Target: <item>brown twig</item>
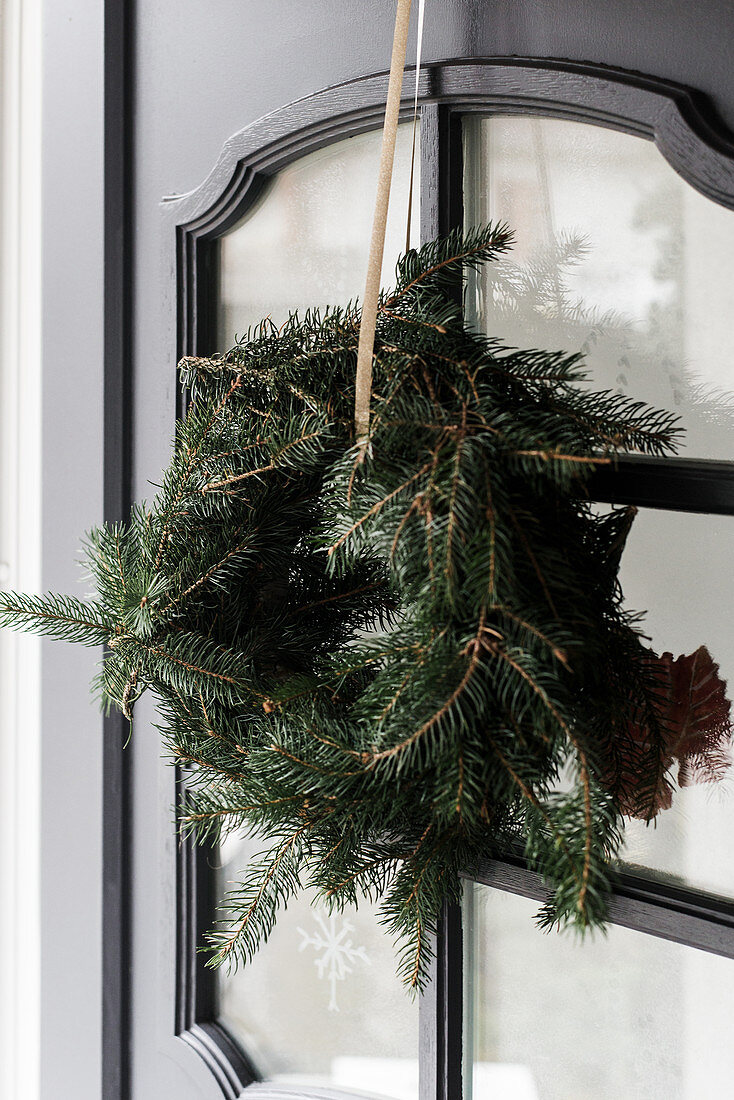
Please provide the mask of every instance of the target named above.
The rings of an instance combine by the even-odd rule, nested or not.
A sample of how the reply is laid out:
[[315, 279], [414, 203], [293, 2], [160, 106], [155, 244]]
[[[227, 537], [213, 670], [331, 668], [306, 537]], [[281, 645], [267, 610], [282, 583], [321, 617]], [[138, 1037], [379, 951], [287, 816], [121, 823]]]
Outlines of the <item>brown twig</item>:
[[486, 243], [456, 254], [427, 269], [419, 274], [397, 293], [383, 303], [383, 308], [387, 308], [391, 306], [400, 299], [414, 287], [445, 267], [456, 263], [480, 252], [486, 248]]
[[305, 442], [322, 434], [322, 430], [320, 429], [290, 442], [274, 455], [272, 460], [268, 465], [236, 475], [206, 484], [200, 491], [203, 493], [216, 490], [228, 485], [240, 482], [249, 478], [278, 468], [277, 460], [288, 451], [299, 444]]
[[380, 511], [391, 500], [430, 469], [431, 463], [427, 463], [417, 472], [391, 492], [384, 498], [375, 504], [338, 539], [328, 550], [329, 555], [333, 554], [351, 535], [369, 519]]
[[570, 455], [548, 450], [517, 450], [511, 453], [517, 456], [539, 457], [546, 461], [550, 461], [554, 460], [580, 464], [599, 465], [607, 465], [612, 463], [613, 459], [605, 457], [595, 457]]
[[370, 767], [382, 759], [389, 758], [404, 751], [428, 733], [445, 715], [463, 693], [471, 680], [480, 662], [482, 648], [481, 635], [484, 630], [484, 612], [482, 612], [479, 629], [476, 637], [466, 648], [465, 652], [470, 652], [471, 656], [461, 681], [448, 698], [434, 715], [408, 737], [401, 742], [387, 749], [371, 754], [370, 759]]
[[564, 666], [568, 667], [568, 660], [565, 652], [554, 643], [539, 629], [519, 616], [509, 608], [501, 604], [492, 604], [490, 609], [508, 617], [548, 646], [556, 659], [560, 661]]
[[223, 960], [232, 952], [260, 902], [265, 891], [275, 875], [281, 862], [296, 843], [302, 834], [309, 829], [310, 825], [303, 825], [294, 834], [281, 844], [277, 854], [259, 888], [244, 917], [227, 935], [225, 945], [217, 950], [218, 957]]

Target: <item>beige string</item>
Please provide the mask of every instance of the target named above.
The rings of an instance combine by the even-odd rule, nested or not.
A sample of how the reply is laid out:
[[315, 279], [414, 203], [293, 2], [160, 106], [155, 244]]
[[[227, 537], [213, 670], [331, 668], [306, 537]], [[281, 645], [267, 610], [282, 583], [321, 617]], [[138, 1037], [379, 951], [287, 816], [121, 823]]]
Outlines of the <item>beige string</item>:
[[355, 426], [357, 438], [365, 448], [369, 429], [373, 353], [392, 170], [394, 157], [411, 6], [411, 0], [398, 0], [386, 106], [378, 181], [358, 347], [355, 395]]
[[414, 180], [418, 114], [418, 104], [422, 49], [425, 4], [425, 0], [419, 0], [419, 7], [417, 36], [414, 98], [412, 132], [412, 141], [410, 165], [410, 176], [408, 194], [408, 202], [405, 251], [408, 252], [410, 248]]

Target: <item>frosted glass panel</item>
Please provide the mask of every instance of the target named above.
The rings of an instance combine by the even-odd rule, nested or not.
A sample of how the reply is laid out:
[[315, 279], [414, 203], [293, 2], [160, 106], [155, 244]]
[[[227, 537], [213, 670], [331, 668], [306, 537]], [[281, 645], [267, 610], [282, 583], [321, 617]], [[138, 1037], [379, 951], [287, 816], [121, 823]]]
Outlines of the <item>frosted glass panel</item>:
[[[418, 1093], [418, 1011], [395, 976], [396, 961], [392, 946], [366, 902], [358, 911], [330, 918], [323, 909], [311, 909], [309, 896], [290, 904], [268, 943], [253, 962], [230, 976], [220, 971], [219, 986], [221, 1013], [267, 1080], [304, 1085], [328, 1085], [392, 1100], [416, 1100]], [[344, 140], [303, 158], [276, 175], [256, 204], [221, 242], [218, 346], [224, 349], [266, 315], [281, 324], [291, 311], [314, 306], [339, 305], [363, 294], [381, 142], [381, 130]], [[383, 285], [392, 283], [397, 257], [404, 251], [412, 126], [399, 127], [383, 271]], [[247, 846], [232, 838], [221, 848], [220, 895], [237, 880], [251, 853]], [[418, 181], [414, 185], [414, 227], [418, 227]], [[417, 228], [411, 244], [418, 244]]]
[[[392, 1100], [418, 1100], [418, 1009], [397, 978], [394, 949], [369, 905], [330, 916], [324, 908], [310, 906], [311, 897], [303, 895], [282, 914], [269, 941], [253, 962], [220, 985], [220, 1007], [222, 1016], [267, 1079], [281, 1084], [329, 1085]], [[220, 877], [222, 892], [233, 882], [251, 854], [251, 847], [234, 839], [223, 844]]]
[[[691, 653], [705, 643], [728, 685], [727, 696], [731, 700], [734, 686], [734, 602], [731, 567], [734, 562], [734, 517], [694, 515], [642, 508], [636, 517], [622, 559], [620, 579], [628, 607], [647, 612], [643, 626], [655, 652], [671, 651], [674, 657]], [[653, 826], [631, 821], [627, 823], [625, 857], [628, 862], [653, 869], [698, 888], [734, 898], [734, 846], [729, 842], [734, 830], [734, 769], [730, 768], [721, 781], [684, 787], [674, 791], [672, 807], [659, 813]]]
[[681, 457], [734, 459], [734, 277], [734, 214], [700, 195], [672, 170], [651, 141], [603, 128], [564, 120], [501, 117], [466, 121], [466, 219], [471, 224], [493, 219], [506, 220], [516, 232], [516, 245], [506, 260], [486, 268], [469, 303], [483, 328], [512, 346], [585, 352], [594, 386], [622, 392], [679, 414], [687, 431]]
[[[246, 215], [221, 241], [219, 323], [218, 341], [223, 350], [250, 326], [269, 314], [277, 325], [287, 318], [289, 311], [315, 306], [342, 305], [363, 294], [381, 144], [381, 131], [374, 131], [336, 143], [301, 159], [281, 171]], [[396, 258], [405, 251], [412, 125], [401, 125], [398, 133], [381, 285], [393, 285]], [[418, 171], [415, 171], [412, 246], [418, 246]], [[416, 169], [421, 161], [417, 152]]]
[[734, 1094], [734, 1045], [731, 1041], [731, 1021], [734, 1017], [734, 961], [618, 927], [582, 943], [570, 934], [544, 934], [534, 926], [535, 901], [475, 885], [468, 891], [466, 949], [467, 1004], [465, 1100], [712, 1100]]

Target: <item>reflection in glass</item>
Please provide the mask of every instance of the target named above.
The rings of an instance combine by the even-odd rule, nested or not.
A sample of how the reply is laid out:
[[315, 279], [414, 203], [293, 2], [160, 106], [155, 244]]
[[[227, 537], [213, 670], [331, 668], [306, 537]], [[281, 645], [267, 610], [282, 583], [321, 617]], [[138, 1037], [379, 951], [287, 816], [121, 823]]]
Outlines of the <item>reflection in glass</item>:
[[679, 414], [687, 431], [681, 456], [720, 459], [734, 459], [734, 281], [730, 275], [734, 244], [734, 214], [698, 194], [670, 167], [651, 141], [579, 122], [508, 117], [467, 120], [465, 198], [467, 224], [503, 219], [516, 231], [516, 246], [504, 261], [486, 267], [469, 302], [482, 328], [511, 346], [584, 351], [594, 387], [619, 391]]
[[[727, 697], [731, 699], [734, 686], [734, 635], [732, 628], [731, 570], [734, 559], [734, 517], [696, 515], [641, 508], [633, 524], [622, 559], [620, 578], [627, 606], [646, 613], [643, 624], [655, 653], [690, 654], [705, 643], [727, 684]], [[734, 898], [734, 846], [727, 841], [734, 831], [734, 769], [730, 768], [721, 781], [676, 788], [671, 808], [661, 812], [651, 826], [632, 820], [626, 824], [624, 857], [629, 863], [655, 870], [694, 887]]]
[[[416, 1100], [418, 1088], [418, 1011], [397, 978], [394, 948], [366, 902], [358, 911], [330, 917], [323, 908], [310, 908], [311, 897], [303, 896], [282, 913], [269, 941], [252, 963], [232, 975], [218, 974], [221, 1013], [267, 1080], [339, 1087], [393, 1100]], [[363, 293], [381, 142], [381, 130], [342, 141], [294, 162], [276, 176], [260, 198], [221, 243], [218, 347], [223, 350], [267, 314], [280, 325], [292, 310], [325, 305], [342, 305]], [[412, 126], [399, 127], [383, 271], [383, 285], [392, 283], [396, 258], [404, 251]], [[231, 837], [221, 847], [220, 895], [232, 887], [253, 852], [245, 843]], [[414, 184], [414, 212], [419, 191]]]
[[[221, 241], [218, 343], [221, 351], [232, 345], [236, 336], [269, 315], [279, 325], [293, 311], [315, 306], [342, 305], [363, 294], [381, 144], [381, 131], [374, 131], [336, 143], [300, 159], [277, 174], [256, 203]], [[381, 285], [393, 285], [396, 260], [405, 250], [412, 125], [400, 125], [398, 132]], [[419, 156], [417, 152], [411, 245], [418, 246]]]
[[[393, 1100], [416, 1100], [418, 1093], [417, 1004], [411, 1001], [395, 973], [396, 961], [392, 943], [379, 924], [374, 910], [365, 901], [358, 909], [332, 914], [303, 894], [282, 913], [268, 942], [249, 965], [220, 983], [220, 1010], [223, 1018], [267, 1080], [285, 1084], [338, 1086]], [[220, 894], [233, 887], [242, 868], [254, 853], [253, 844], [231, 837], [221, 846]]]
[[[734, 243], [734, 215], [696, 192], [672, 170], [651, 141], [574, 121], [497, 117], [465, 120], [465, 204], [467, 223], [505, 219], [516, 232], [516, 246], [504, 261], [487, 266], [467, 299], [479, 327], [510, 345], [584, 352], [592, 386], [614, 390], [678, 413], [686, 430], [682, 456], [734, 460], [734, 280], [730, 277]], [[657, 653], [690, 654], [705, 644], [733, 693], [734, 681], [730, 574], [734, 553], [734, 519], [643, 510], [635, 521], [622, 562], [621, 579], [628, 607], [649, 612], [643, 624]], [[675, 792], [672, 809], [661, 812], [653, 826], [631, 821], [626, 831], [626, 860], [700, 888], [734, 897], [734, 854], [725, 839], [734, 827], [734, 774], [720, 782], [690, 786]]]
[[734, 961], [618, 927], [582, 943], [571, 934], [543, 933], [533, 925], [536, 902], [482, 886], [471, 885], [466, 893], [466, 979], [469, 1014], [465, 1034], [465, 1100], [705, 1100], [730, 1096], [734, 1079], [734, 1048], [730, 1036], [730, 1023], [734, 1015]]

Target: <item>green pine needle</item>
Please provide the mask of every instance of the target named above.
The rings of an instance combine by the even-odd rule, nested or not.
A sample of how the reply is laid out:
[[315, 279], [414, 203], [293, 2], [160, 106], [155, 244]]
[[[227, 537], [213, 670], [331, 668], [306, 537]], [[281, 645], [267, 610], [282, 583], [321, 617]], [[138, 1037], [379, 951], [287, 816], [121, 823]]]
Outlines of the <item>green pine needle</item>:
[[[156, 693], [165, 750], [190, 773], [180, 826], [203, 840], [241, 829], [266, 838], [270, 846], [225, 901], [221, 927], [210, 936], [211, 962], [235, 965], [252, 957], [294, 892], [311, 885], [336, 908], [367, 896], [379, 902], [382, 922], [399, 944], [399, 972], [411, 990], [424, 985], [443, 900], [458, 897], [460, 873], [518, 840], [552, 894], [541, 919], [584, 929], [604, 924], [610, 865], [621, 845], [621, 786], [630, 776], [620, 764], [620, 738], [642, 711], [649, 717], [638, 790], [652, 805], [666, 768], [644, 649], [634, 616], [624, 609], [616, 573], [633, 512], [621, 508], [600, 519], [588, 505], [588, 478], [622, 451], [669, 454], [680, 434], [675, 418], [617, 394], [589, 392], [581, 358], [557, 351], [515, 350], [465, 328], [458, 290], [466, 271], [502, 257], [512, 241], [506, 226], [487, 226], [432, 242], [400, 260], [394, 289], [382, 293], [378, 315], [369, 446], [364, 456], [353, 435], [354, 378], [360, 318], [358, 305], [293, 315], [280, 330], [265, 321], [222, 358], [183, 360], [180, 375], [193, 396], [153, 503], [134, 507], [127, 526], [105, 526], [91, 533], [85, 551], [96, 586], [95, 601], [0, 594], [0, 625], [108, 648], [98, 686], [104, 702], [130, 715], [142, 690]], [[576, 779], [562, 794], [558, 779], [571, 760]]]

